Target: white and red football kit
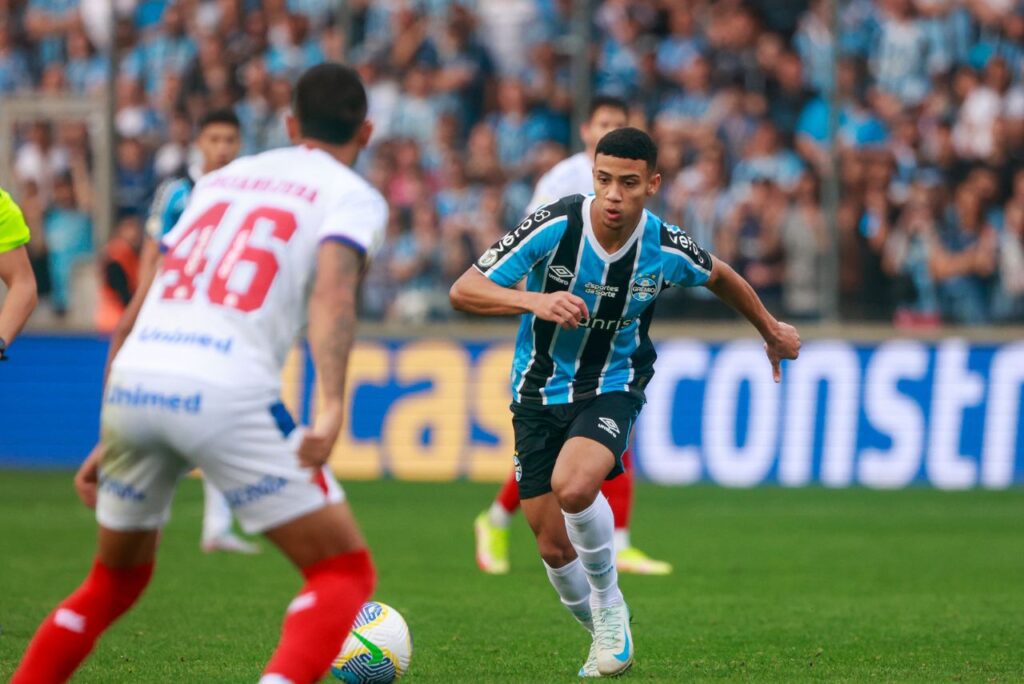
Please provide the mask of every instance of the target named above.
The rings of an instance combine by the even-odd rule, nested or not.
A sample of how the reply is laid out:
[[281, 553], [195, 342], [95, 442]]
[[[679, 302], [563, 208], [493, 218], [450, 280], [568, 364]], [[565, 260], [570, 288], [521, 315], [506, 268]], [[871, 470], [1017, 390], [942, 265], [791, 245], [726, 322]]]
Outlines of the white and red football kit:
[[319, 246], [323, 241], [337, 240], [363, 253], [372, 253], [382, 238], [387, 219], [387, 202], [364, 179], [323, 151], [299, 145], [239, 159], [197, 183], [185, 212], [162, 242], [163, 262], [132, 332], [115, 359], [105, 393], [102, 416], [103, 439], [108, 448], [101, 465], [97, 518], [104, 527], [120, 530], [160, 528], [167, 520], [177, 479], [196, 466], [221, 490], [247, 533], [262, 532], [344, 497], [328, 468], [316, 472], [300, 467], [295, 452], [302, 433], [280, 401], [280, 374], [289, 351], [304, 328]]

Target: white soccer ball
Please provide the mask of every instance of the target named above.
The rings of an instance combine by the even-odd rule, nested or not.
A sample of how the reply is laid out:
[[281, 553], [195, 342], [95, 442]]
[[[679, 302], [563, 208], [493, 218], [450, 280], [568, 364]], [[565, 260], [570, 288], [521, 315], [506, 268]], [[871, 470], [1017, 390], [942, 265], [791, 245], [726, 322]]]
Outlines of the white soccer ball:
[[408, 625], [397, 610], [381, 602], [367, 602], [360, 609], [352, 629], [331, 669], [333, 676], [347, 684], [387, 684], [406, 673], [410, 664], [412, 652], [412, 642]]

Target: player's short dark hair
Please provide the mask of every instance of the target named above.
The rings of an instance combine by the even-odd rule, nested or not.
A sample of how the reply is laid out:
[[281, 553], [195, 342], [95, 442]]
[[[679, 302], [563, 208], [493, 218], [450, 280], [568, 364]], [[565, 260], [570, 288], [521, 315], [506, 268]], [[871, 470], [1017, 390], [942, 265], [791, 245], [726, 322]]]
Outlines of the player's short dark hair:
[[633, 127], [626, 127], [611, 131], [602, 137], [596, 148], [596, 155], [607, 155], [620, 158], [642, 160], [646, 162], [649, 171], [656, 167], [658, 150], [655, 141], [645, 132]]
[[198, 131], [202, 131], [208, 126], [218, 124], [229, 125], [237, 129], [241, 128], [240, 120], [234, 110], [229, 108], [209, 110], [198, 120]]
[[592, 98], [588, 111], [588, 120], [592, 119], [595, 114], [599, 109], [607, 107], [617, 109], [627, 116], [629, 113], [629, 107], [625, 100], [617, 96], [605, 94], [598, 94]]
[[350, 141], [366, 118], [368, 108], [366, 91], [355, 69], [336, 63], [323, 63], [307, 69], [298, 80], [293, 97], [293, 111], [298, 123], [302, 136], [331, 144], [343, 144]]

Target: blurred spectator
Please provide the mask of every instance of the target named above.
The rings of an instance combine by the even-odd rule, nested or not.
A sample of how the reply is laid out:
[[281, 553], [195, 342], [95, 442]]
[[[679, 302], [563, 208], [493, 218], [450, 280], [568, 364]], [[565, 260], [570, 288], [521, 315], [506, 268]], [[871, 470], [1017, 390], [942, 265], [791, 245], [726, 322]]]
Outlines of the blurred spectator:
[[1006, 204], [1003, 233], [1000, 237], [999, 256], [999, 282], [995, 305], [995, 317], [1001, 321], [1024, 320], [1024, 170], [1018, 170], [1014, 183], [1014, 194]]
[[138, 216], [133, 214], [126, 214], [119, 219], [114, 229], [113, 235], [105, 247], [100, 265], [101, 283], [96, 315], [96, 329], [100, 332], [109, 333], [114, 330], [133, 294], [138, 284], [139, 254], [142, 245], [143, 233], [141, 222]]
[[160, 26], [154, 25], [142, 32], [142, 38], [129, 53], [121, 64], [122, 74], [141, 80], [147, 92], [154, 92], [168, 72], [181, 76], [197, 52], [193, 38], [188, 35], [181, 6], [178, 2], [164, 4]]
[[798, 182], [793, 199], [783, 219], [781, 229], [781, 244], [785, 257], [783, 283], [783, 310], [786, 316], [795, 320], [816, 320], [822, 315], [822, 257], [829, 244], [824, 215], [821, 208], [819, 181], [811, 172], [804, 172]]
[[271, 46], [266, 55], [266, 63], [269, 73], [278, 77], [285, 77], [293, 81], [297, 79], [301, 73], [309, 67], [325, 61], [325, 54], [318, 37], [309, 33], [309, 20], [302, 14], [290, 14], [288, 18], [288, 29], [285, 40]]
[[265, 146], [266, 129], [271, 122], [271, 109], [268, 97], [270, 82], [265, 62], [261, 57], [255, 57], [246, 63], [242, 72], [242, 80], [244, 91], [242, 98], [234, 106], [242, 127], [242, 154], [253, 154], [263, 150]]
[[429, 203], [421, 202], [412, 211], [411, 228], [398, 238], [390, 266], [390, 275], [398, 289], [398, 294], [393, 304], [393, 313], [398, 319], [409, 322], [424, 322], [447, 318], [451, 312], [447, 294], [449, 285], [444, 276], [444, 251], [440, 237], [435, 211]]
[[54, 144], [52, 125], [46, 122], [39, 121], [32, 124], [29, 129], [27, 142], [18, 149], [15, 159], [14, 168], [16, 176], [21, 181], [31, 181], [38, 187], [45, 201], [50, 200], [54, 176], [69, 170], [68, 150]]
[[925, 97], [928, 86], [928, 42], [923, 26], [916, 16], [911, 0], [887, 0], [879, 5], [881, 10], [879, 20], [877, 46], [872, 48], [871, 70], [880, 90], [893, 95], [905, 104], [912, 105], [920, 103]]
[[402, 92], [394, 109], [393, 117], [389, 127], [392, 134], [398, 137], [411, 138], [422, 146], [428, 146], [437, 126], [438, 118], [438, 110], [432, 88], [433, 70], [423, 63], [417, 63], [408, 70], [402, 85]]
[[46, 211], [46, 203], [37, 184], [33, 180], [24, 181], [19, 189], [19, 201], [23, 215], [31, 233], [30, 241], [27, 246], [30, 261], [36, 280], [39, 298], [48, 297], [51, 291], [51, 284], [49, 272], [49, 258], [44, 226], [44, 218]]
[[77, 28], [80, 24], [78, 9], [79, 0], [29, 0], [25, 17], [25, 28], [30, 38], [37, 43], [35, 58], [40, 65], [45, 66], [62, 60], [65, 56], [65, 37], [70, 30]]
[[[808, 87], [819, 94], [826, 95], [831, 92], [833, 70], [832, 66], [834, 49], [829, 20], [829, 4], [824, 0], [811, 0], [809, 8], [800, 20], [794, 40], [794, 44], [801, 60], [803, 77]], [[861, 39], [854, 37], [855, 45], [843, 52], [859, 52]], [[840, 34], [852, 37], [856, 35], [856, 31], [848, 29]], [[849, 22], [851, 17], [848, 11], [845, 16]], [[853, 6], [865, 3], [849, 3]], [[866, 44], [869, 39], [862, 39]]]
[[[773, 3], [766, 0], [594, 0], [591, 43], [582, 50], [573, 41], [573, 0], [565, 0], [209, 0], [0, 0], [0, 95], [37, 91], [43, 94], [98, 93], [105, 84], [112, 11], [118, 44], [116, 193], [121, 212], [140, 211], [159, 180], [189, 164], [191, 122], [214, 108], [234, 107], [241, 121], [246, 154], [289, 144], [285, 124], [294, 76], [311, 64], [330, 59], [355, 64], [366, 83], [375, 135], [358, 165], [392, 202], [391, 240], [372, 267], [363, 295], [368, 315], [423, 320], [442, 315], [439, 293], [455, 270], [521, 217], [537, 178], [569, 151], [571, 119], [579, 97], [571, 60], [589, 58], [592, 93], [619, 93], [629, 98], [631, 124], [650, 130], [660, 146], [658, 170], [664, 182], [651, 207], [730, 259], [790, 316], [820, 317], [820, 251], [829, 248], [818, 191], [834, 178], [840, 183], [837, 226], [842, 315], [887, 320], [894, 311], [899, 325], [933, 325], [938, 321], [1022, 321], [1020, 221], [1024, 195], [1017, 173], [1024, 161], [1024, 12], [1007, 0], [858, 0]], [[15, 180], [35, 234], [29, 248], [41, 287], [50, 258], [43, 216], [67, 219], [80, 203], [54, 205], [54, 178], [92, 170], [85, 127], [38, 123], [15, 130]], [[691, 316], [724, 315], [698, 290], [667, 294], [667, 307]], [[839, 36], [832, 36], [830, 7], [838, 5]], [[838, 138], [830, 139], [834, 101]]]
[[101, 94], [105, 88], [108, 76], [108, 60], [103, 56], [96, 54], [86, 34], [81, 30], [76, 28], [69, 33], [67, 41], [68, 60], [66, 66], [67, 81], [70, 90], [76, 94]]
[[6, 25], [0, 28], [0, 95], [17, 93], [26, 89], [31, 85], [31, 77], [26, 56], [22, 50], [15, 45], [12, 39], [12, 31], [13, 27]]
[[777, 58], [767, 83], [766, 97], [768, 105], [769, 118], [781, 135], [785, 144], [791, 147], [801, 112], [812, 97], [812, 92], [804, 84], [801, 62], [798, 56], [791, 52], [783, 52]]
[[901, 327], [927, 327], [936, 325], [941, 321], [937, 290], [931, 270], [931, 254], [938, 230], [933, 204], [929, 199], [929, 189], [921, 184], [917, 184], [899, 219], [887, 236], [884, 248], [883, 267], [893, 284], [892, 297], [896, 308], [895, 323]]
[[428, 20], [422, 13], [412, 6], [401, 6], [392, 14], [392, 42], [388, 51], [387, 60], [391, 69], [401, 72], [415, 65], [420, 64], [436, 68], [438, 61], [437, 51], [428, 33]]
[[779, 310], [782, 300], [782, 285], [784, 273], [784, 265], [782, 249], [782, 222], [785, 216], [786, 206], [785, 196], [771, 177], [756, 176], [738, 192], [737, 203], [723, 227], [723, 237], [716, 246], [725, 260], [750, 283], [769, 309]]
[[668, 8], [668, 25], [669, 33], [660, 43], [656, 51], [657, 68], [662, 76], [667, 79], [672, 79], [689, 67], [695, 58], [707, 53], [707, 42], [701, 33], [694, 17], [694, 2], [677, 2]]
[[154, 158], [154, 172], [159, 179], [163, 179], [179, 173], [189, 165], [189, 161], [191, 142], [191, 123], [186, 115], [181, 112], [176, 112], [172, 117], [168, 128], [169, 132], [168, 139], [156, 152]]
[[289, 145], [290, 141], [286, 126], [286, 118], [290, 112], [292, 91], [291, 84], [286, 78], [280, 77], [271, 78], [269, 89], [269, 99], [270, 111], [269, 116], [264, 125], [260, 139], [260, 145], [262, 149], [273, 149]]
[[525, 88], [522, 82], [516, 79], [506, 78], [499, 81], [497, 100], [498, 110], [487, 119], [487, 123], [492, 129], [498, 145], [498, 161], [510, 176], [517, 177], [524, 175], [526, 168], [528, 151], [535, 143], [548, 138], [544, 118], [529, 110]]
[[780, 146], [778, 133], [774, 125], [768, 121], [762, 121], [755, 130], [748, 144], [743, 158], [736, 165], [733, 171], [733, 190], [739, 192], [745, 192], [745, 185], [758, 178], [770, 180], [785, 192], [793, 192], [803, 170], [803, 164], [793, 152]]
[[91, 194], [85, 175], [79, 169], [74, 173], [61, 173], [53, 181], [53, 201], [43, 216], [43, 224], [48, 256], [48, 268], [51, 284], [51, 304], [57, 316], [64, 316], [68, 308], [72, 273], [76, 264], [91, 257], [93, 248], [90, 198]]
[[712, 99], [711, 80], [711, 65], [709, 60], [702, 56], [695, 56], [681, 72], [679, 79], [683, 85], [682, 89], [674, 92], [667, 97], [657, 115], [656, 122], [656, 129], [664, 135], [673, 135], [685, 140], [690, 139], [700, 129], [711, 106]]
[[[525, 54], [523, 48], [523, 36], [529, 36], [531, 28], [540, 13], [537, 0], [476, 0], [476, 13], [479, 18], [479, 24], [477, 28], [481, 41], [488, 46], [497, 73], [502, 76], [510, 76], [521, 72], [525, 66]], [[464, 14], [467, 20], [471, 19], [469, 13], [457, 3], [451, 3], [452, 11]]]
[[149, 204], [156, 184], [156, 175], [142, 143], [138, 138], [124, 138], [117, 144], [115, 176], [116, 180], [115, 192], [117, 211], [123, 213], [132, 213], [136, 215], [144, 215]]
[[948, 209], [930, 260], [931, 273], [938, 284], [940, 307], [944, 319], [950, 322], [969, 324], [983, 323], [989, 319], [988, 301], [996, 265], [997, 234], [992, 227], [984, 223], [983, 208], [976, 190], [964, 182], [956, 190], [953, 206]]
[[153, 146], [163, 137], [165, 123], [158, 112], [149, 104], [140, 81], [123, 76], [117, 80], [117, 113], [115, 119], [115, 127], [118, 135], [127, 138], [137, 138], [147, 146]]
[[460, 130], [463, 137], [482, 119], [488, 88], [488, 80], [494, 75], [494, 66], [491, 55], [474, 33], [472, 17], [467, 9], [458, 4], [452, 4], [444, 32], [438, 46], [439, 66], [433, 86], [441, 98], [447, 111], [454, 112], [459, 118]]

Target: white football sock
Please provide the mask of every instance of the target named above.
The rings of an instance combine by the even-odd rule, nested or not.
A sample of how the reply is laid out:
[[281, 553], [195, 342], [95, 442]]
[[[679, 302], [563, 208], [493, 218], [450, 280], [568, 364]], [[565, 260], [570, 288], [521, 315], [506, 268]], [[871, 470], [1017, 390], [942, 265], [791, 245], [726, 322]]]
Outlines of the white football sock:
[[616, 528], [614, 531], [614, 546], [616, 553], [623, 551], [631, 546], [630, 535], [628, 528]]
[[231, 531], [232, 521], [231, 511], [227, 501], [223, 494], [204, 477], [203, 481], [204, 499], [204, 509], [202, 539], [208, 542], [223, 536]]
[[591, 607], [596, 608], [614, 606], [623, 602], [623, 597], [618, 586], [613, 543], [614, 520], [610, 506], [603, 494], [599, 493], [591, 506], [578, 513], [570, 513], [563, 511], [568, 536], [578, 555], [591, 587]]
[[501, 528], [507, 528], [511, 521], [511, 516], [499, 502], [493, 502], [490, 507], [488, 514], [489, 521], [493, 526]]
[[590, 603], [591, 586], [578, 557], [561, 568], [553, 568], [544, 563], [548, 578], [560, 597], [562, 603], [588, 631], [593, 631], [592, 613]]

